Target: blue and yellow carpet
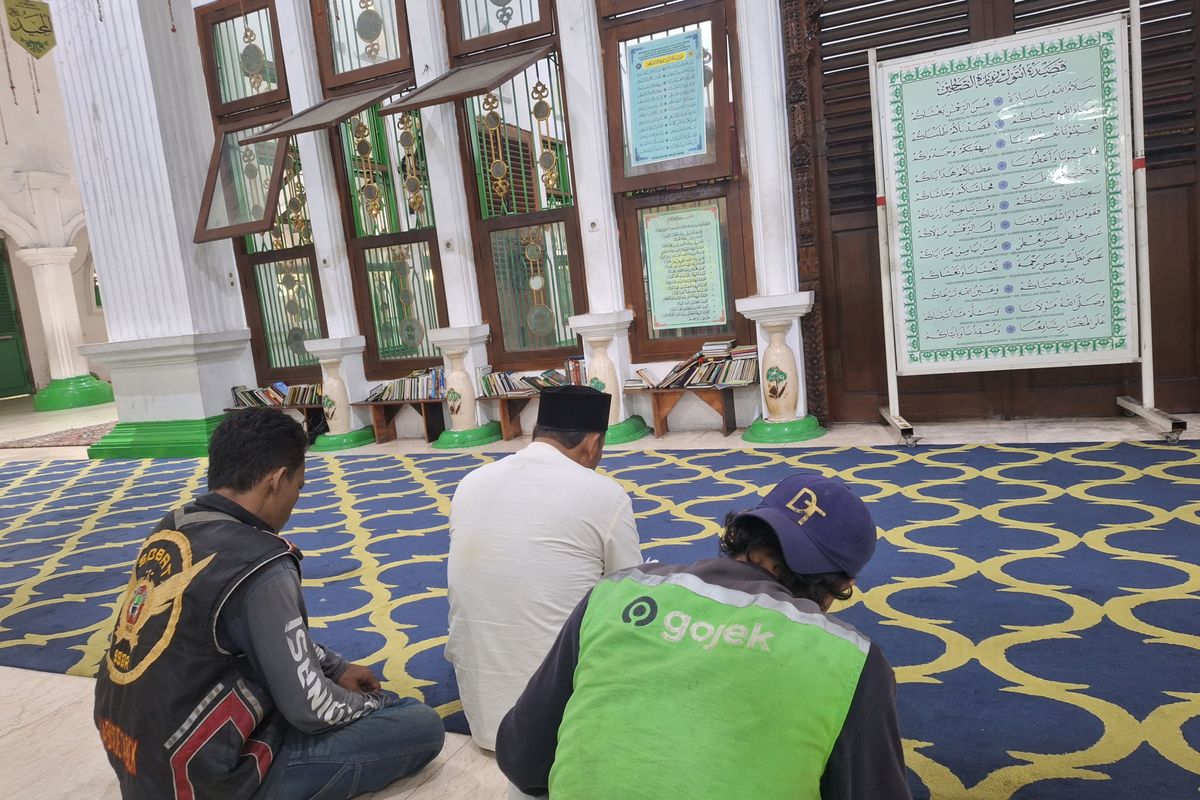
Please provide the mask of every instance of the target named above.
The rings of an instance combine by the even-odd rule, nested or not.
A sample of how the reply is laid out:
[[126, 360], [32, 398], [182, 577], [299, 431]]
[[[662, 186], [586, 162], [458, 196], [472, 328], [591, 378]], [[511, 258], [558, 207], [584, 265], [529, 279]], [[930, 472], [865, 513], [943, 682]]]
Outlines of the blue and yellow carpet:
[[[867, 500], [884, 538], [844, 615], [882, 646], [897, 669], [902, 730], [917, 797], [1054, 799], [1183, 798], [1200, 796], [1200, 449], [1187, 445], [1125, 443], [1075, 446], [993, 446], [613, 453], [602, 466], [632, 493], [647, 558], [681, 563], [713, 555], [718, 522], [728, 510], [752, 506], [758, 495], [795, 468], [843, 477]], [[440, 710], [453, 730], [463, 725], [452, 673], [442, 654], [446, 631], [446, 515], [455, 485], [467, 471], [495, 457], [477, 454], [311, 457], [307, 486], [287, 533], [305, 552], [305, 586], [318, 640], [381, 671], [390, 688], [422, 697]], [[196, 460], [0, 463], [0, 664], [83, 675], [94, 675], [127, 572], [141, 539], [163, 512], [204, 488], [204, 463]]]

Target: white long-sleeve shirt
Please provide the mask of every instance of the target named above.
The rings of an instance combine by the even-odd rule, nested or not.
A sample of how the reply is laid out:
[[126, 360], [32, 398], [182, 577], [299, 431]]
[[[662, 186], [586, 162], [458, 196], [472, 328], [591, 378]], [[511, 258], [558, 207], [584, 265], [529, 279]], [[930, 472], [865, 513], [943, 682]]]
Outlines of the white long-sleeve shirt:
[[446, 656], [454, 666], [465, 713], [477, 745], [493, 750], [498, 726], [548, 652], [564, 622], [584, 595], [606, 574], [643, 563], [630, 499], [618, 483], [572, 461], [550, 444], [535, 442], [516, 454], [477, 469], [464, 478], [455, 493], [450, 511], [450, 547], [448, 568], [450, 617]]

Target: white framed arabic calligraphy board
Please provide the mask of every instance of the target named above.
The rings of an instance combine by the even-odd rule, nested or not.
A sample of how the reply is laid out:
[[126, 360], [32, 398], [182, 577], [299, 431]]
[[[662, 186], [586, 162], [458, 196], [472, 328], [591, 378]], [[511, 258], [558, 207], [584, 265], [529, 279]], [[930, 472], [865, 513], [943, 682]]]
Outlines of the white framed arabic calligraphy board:
[[897, 375], [1128, 362], [1138, 360], [1137, 279], [1134, 233], [1127, 28], [1124, 15], [1111, 16], [879, 64], [875, 75], [884, 177]]

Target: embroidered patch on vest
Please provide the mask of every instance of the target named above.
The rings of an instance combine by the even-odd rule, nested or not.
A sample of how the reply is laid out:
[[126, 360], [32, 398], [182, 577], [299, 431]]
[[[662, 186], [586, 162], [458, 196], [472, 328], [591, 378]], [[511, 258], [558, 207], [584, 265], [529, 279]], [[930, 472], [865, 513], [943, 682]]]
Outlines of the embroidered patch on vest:
[[135, 682], [169, 646], [182, 611], [183, 594], [193, 580], [216, 555], [211, 555], [193, 566], [190, 542], [182, 533], [172, 530], [164, 530], [151, 534], [139, 553], [130, 580], [120, 605], [116, 624], [105, 659], [109, 677], [114, 684], [125, 685]]

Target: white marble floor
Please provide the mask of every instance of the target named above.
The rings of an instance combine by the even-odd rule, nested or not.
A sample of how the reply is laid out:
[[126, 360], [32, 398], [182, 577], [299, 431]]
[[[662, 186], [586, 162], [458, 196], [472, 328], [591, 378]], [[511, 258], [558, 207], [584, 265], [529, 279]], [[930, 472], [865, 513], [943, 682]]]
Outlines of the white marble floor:
[[[94, 680], [0, 666], [0, 798], [21, 798], [25, 800], [120, 800], [117, 784], [91, 720]], [[465, 735], [449, 734], [443, 750], [436, 761], [418, 774], [369, 797], [375, 800], [505, 800], [508, 787], [492, 756], [474, 745]]]

